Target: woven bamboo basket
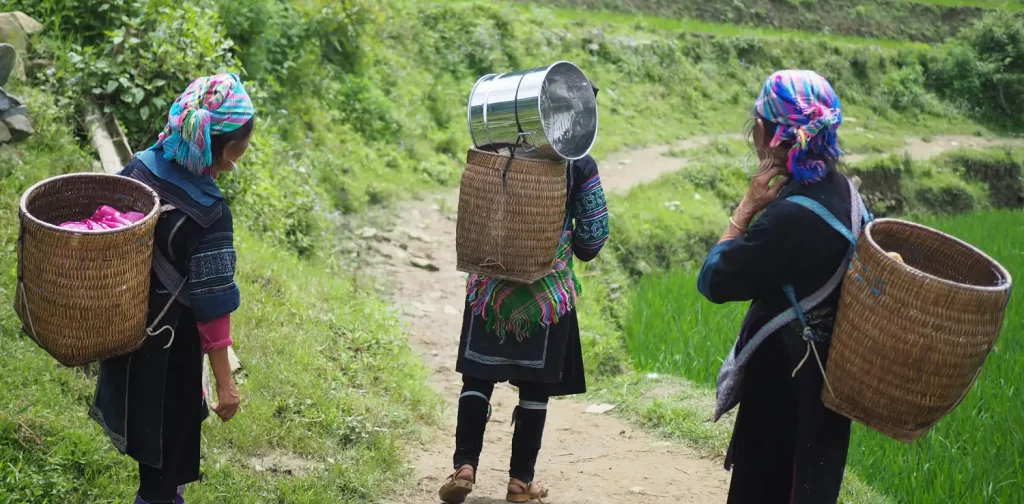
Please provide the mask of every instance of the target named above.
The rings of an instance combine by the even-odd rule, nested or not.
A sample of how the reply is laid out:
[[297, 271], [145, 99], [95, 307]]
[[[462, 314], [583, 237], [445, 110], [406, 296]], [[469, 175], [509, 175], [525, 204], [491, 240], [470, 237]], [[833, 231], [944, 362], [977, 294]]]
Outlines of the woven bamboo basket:
[[[26, 331], [41, 347], [66, 366], [77, 366], [129, 353], [140, 347], [144, 339], [147, 314], [154, 229], [159, 216], [159, 199], [154, 191], [138, 181], [116, 175], [80, 173], [49, 178], [31, 187], [21, 198], [20, 209], [21, 233], [18, 244], [18, 280], [15, 303], [15, 309]], [[59, 223], [89, 218], [100, 205], [108, 205], [122, 211], [134, 211], [146, 214], [144, 219], [130, 226], [114, 230], [90, 232], [71, 231], [59, 227]]]
[[[567, 190], [565, 161], [515, 158], [471, 148], [467, 156], [467, 164], [460, 186], [457, 226], [457, 267], [459, 271], [531, 284], [552, 271], [565, 222]], [[503, 182], [502, 171], [507, 169]]]
[[[861, 235], [843, 285], [827, 368], [828, 383], [823, 389], [823, 402], [831, 409], [899, 441], [908, 443], [917, 440], [960, 404], [973, 385], [1000, 332], [1011, 291], [1011, 276], [1001, 265], [977, 249], [957, 239], [927, 227], [896, 219], [880, 219], [869, 224]], [[886, 252], [898, 252], [905, 263], [888, 256]]]

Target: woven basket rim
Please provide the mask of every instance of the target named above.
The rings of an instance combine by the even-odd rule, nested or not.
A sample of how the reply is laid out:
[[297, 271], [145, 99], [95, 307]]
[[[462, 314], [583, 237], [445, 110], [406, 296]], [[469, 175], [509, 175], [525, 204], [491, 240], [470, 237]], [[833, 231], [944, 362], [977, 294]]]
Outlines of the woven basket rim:
[[[20, 201], [19, 207], [20, 213], [34, 224], [50, 231], [70, 235], [111, 235], [130, 231], [145, 224], [149, 221], [156, 218], [159, 213], [160, 205], [159, 197], [155, 190], [140, 181], [120, 175], [101, 173], [72, 173], [51, 177], [36, 183], [26, 190]], [[67, 229], [41, 220], [30, 213], [27, 209], [28, 200], [31, 195], [45, 185], [61, 180], [77, 178], [116, 178], [134, 185], [151, 195], [154, 203], [153, 207], [144, 218], [129, 225], [114, 229], [84, 231]]]
[[564, 167], [569, 160], [557, 160], [519, 156], [514, 157], [504, 154], [487, 150], [471, 147], [467, 153], [467, 163], [474, 163], [485, 167], [496, 168], [500, 168], [511, 158], [519, 167], [540, 167], [544, 168], [559, 165]]
[[[1001, 292], [1009, 290], [1012, 286], [1012, 278], [1009, 272], [997, 261], [976, 247], [953, 236], [933, 228], [905, 220], [892, 218], [880, 218], [872, 221], [866, 226], [863, 233], [869, 245], [875, 250], [881, 253], [882, 260], [894, 263], [900, 268], [948, 286], [982, 292]], [[895, 259], [879, 246], [872, 236], [871, 232], [876, 225], [890, 223], [914, 228], [929, 233], [938, 235], [943, 238], [958, 243], [989, 263], [998, 275], [1007, 281], [1004, 285], [985, 286], [961, 283], [933, 275], [920, 270]]]

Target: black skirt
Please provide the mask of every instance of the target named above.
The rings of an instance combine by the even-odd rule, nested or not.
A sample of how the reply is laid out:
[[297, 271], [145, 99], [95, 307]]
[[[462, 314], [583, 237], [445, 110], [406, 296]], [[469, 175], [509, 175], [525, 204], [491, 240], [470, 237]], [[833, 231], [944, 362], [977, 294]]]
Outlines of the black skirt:
[[479, 379], [496, 383], [507, 381], [516, 386], [524, 382], [544, 385], [551, 397], [586, 393], [586, 383], [577, 315], [575, 309], [564, 315], [557, 324], [539, 329], [529, 337], [519, 341], [510, 335], [503, 343], [497, 334], [488, 331], [485, 319], [472, 314], [471, 307], [467, 301], [464, 313], [464, 318], [456, 369], [459, 373]]
[[203, 354], [196, 322], [190, 311], [185, 310], [177, 322], [173, 342], [169, 330], [147, 339], [145, 345], [134, 353], [102, 362], [95, 402], [89, 414], [101, 425], [119, 450], [139, 462], [142, 486], [152, 491], [172, 492], [177, 486], [200, 480], [200, 459], [201, 425], [209, 413], [202, 391]]
[[[813, 355], [803, 365], [795, 378], [791, 376], [793, 369], [806, 353], [807, 346], [795, 329], [787, 326], [768, 337], [756, 351], [747, 366], [736, 422], [726, 458], [726, 468], [733, 472], [728, 499], [729, 504], [763, 503], [828, 504], [837, 502], [844, 474], [850, 436], [850, 420], [826, 408], [821, 399], [823, 379]], [[826, 366], [828, 345], [818, 345], [818, 349]]]

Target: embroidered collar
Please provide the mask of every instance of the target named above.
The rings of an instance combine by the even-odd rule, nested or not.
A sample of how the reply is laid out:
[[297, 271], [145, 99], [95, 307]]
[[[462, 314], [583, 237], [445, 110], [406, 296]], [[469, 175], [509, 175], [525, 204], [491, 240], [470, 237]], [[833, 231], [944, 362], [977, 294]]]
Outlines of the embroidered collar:
[[143, 162], [154, 176], [175, 186], [186, 192], [191, 198], [201, 205], [209, 207], [225, 199], [212, 177], [204, 175], [196, 175], [184, 169], [171, 160], [165, 159], [163, 149], [158, 147], [154, 147], [136, 155]]

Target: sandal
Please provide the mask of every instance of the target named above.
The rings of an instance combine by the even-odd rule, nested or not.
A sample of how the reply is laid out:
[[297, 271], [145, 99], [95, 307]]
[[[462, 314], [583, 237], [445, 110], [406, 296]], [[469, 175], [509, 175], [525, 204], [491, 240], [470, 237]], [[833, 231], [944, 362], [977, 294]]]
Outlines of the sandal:
[[543, 504], [543, 499], [548, 497], [548, 490], [538, 483], [534, 482], [528, 484], [516, 478], [511, 478], [508, 485], [508, 491], [506, 497], [507, 502], [520, 503], [527, 503], [536, 500]]
[[[475, 482], [475, 472], [471, 465], [462, 465], [451, 474], [439, 490], [439, 496], [442, 502], [449, 504], [461, 504], [465, 501], [467, 496], [471, 493]], [[469, 479], [462, 477], [468, 470], [469, 474]]]

